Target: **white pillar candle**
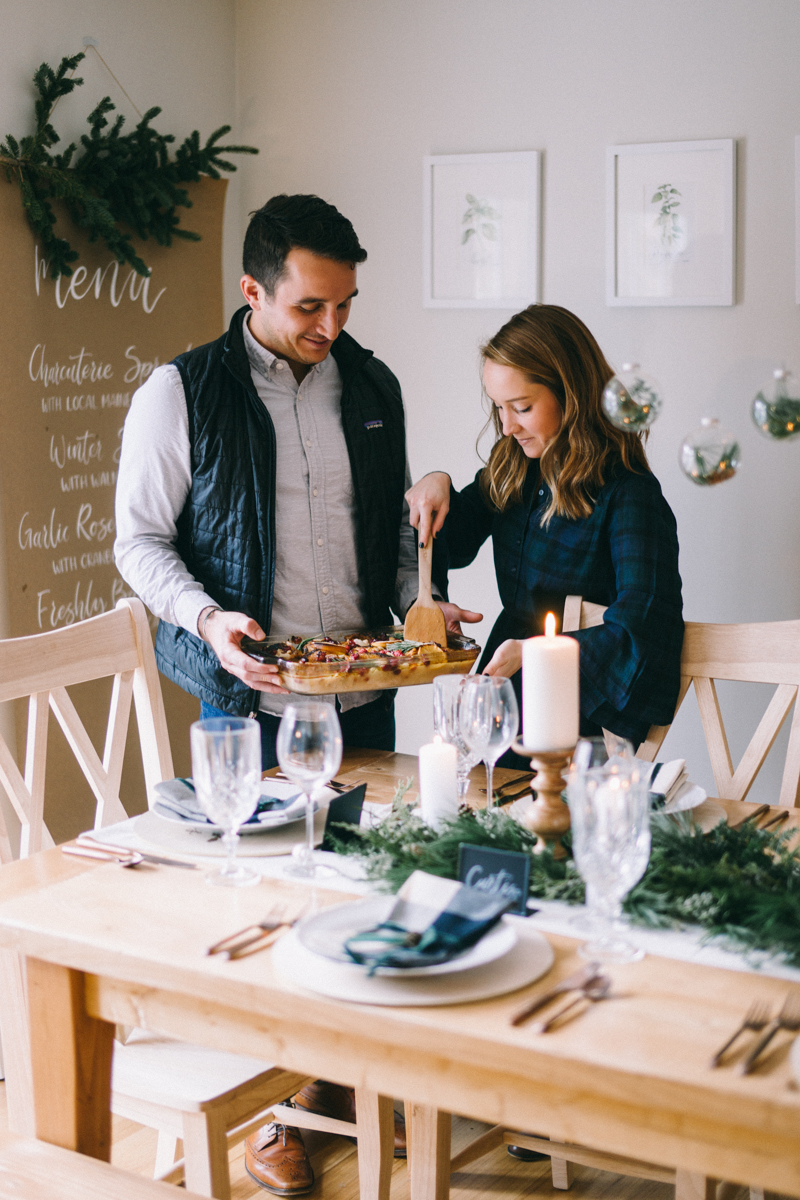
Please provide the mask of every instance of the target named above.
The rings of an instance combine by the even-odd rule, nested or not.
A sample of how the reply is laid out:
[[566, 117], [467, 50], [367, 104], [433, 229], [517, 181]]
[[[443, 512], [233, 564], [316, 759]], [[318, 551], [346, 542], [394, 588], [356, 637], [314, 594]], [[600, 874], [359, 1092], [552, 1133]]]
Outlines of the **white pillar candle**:
[[434, 828], [439, 828], [442, 821], [456, 816], [458, 811], [457, 772], [457, 747], [446, 743], [437, 735], [430, 744], [422, 745], [419, 754], [419, 775], [421, 815], [424, 821]]
[[579, 735], [579, 644], [575, 638], [555, 635], [555, 615], [548, 613], [545, 624], [545, 634], [522, 641], [523, 740], [526, 750], [543, 752], [572, 749], [577, 742]]

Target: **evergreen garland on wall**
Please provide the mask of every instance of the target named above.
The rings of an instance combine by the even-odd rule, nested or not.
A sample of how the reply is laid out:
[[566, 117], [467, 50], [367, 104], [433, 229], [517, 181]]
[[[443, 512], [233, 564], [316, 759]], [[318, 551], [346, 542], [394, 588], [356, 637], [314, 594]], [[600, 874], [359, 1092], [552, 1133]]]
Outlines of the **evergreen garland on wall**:
[[73, 75], [85, 53], [63, 58], [56, 72], [44, 62], [32, 78], [39, 96], [35, 104], [35, 132], [18, 140], [9, 134], [0, 147], [0, 159], [9, 180], [19, 183], [23, 207], [34, 234], [41, 239], [52, 278], [72, 274], [72, 265], [80, 255], [56, 230], [57, 218], [51, 201], [61, 201], [74, 224], [86, 233], [90, 242], [103, 241], [118, 261], [147, 277], [149, 270], [134, 248], [132, 234], [145, 241], [151, 236], [162, 246], [171, 246], [174, 237], [198, 242], [201, 235], [180, 227], [179, 207], [190, 208], [192, 203], [183, 184], [198, 181], [203, 175], [218, 179], [221, 171], [232, 172], [237, 168], [223, 155], [259, 153], [255, 147], [217, 144], [231, 130], [229, 124], [219, 128], [201, 145], [197, 130], [188, 136], [170, 159], [169, 149], [176, 137], [156, 131], [151, 125], [162, 109], [151, 107], [132, 131], [123, 135], [124, 116], [118, 114], [111, 124], [108, 116], [116, 110], [110, 98], [105, 96], [88, 116], [89, 133], [69, 145], [60, 155], [51, 152], [60, 139], [51, 122], [56, 103], [84, 82]]

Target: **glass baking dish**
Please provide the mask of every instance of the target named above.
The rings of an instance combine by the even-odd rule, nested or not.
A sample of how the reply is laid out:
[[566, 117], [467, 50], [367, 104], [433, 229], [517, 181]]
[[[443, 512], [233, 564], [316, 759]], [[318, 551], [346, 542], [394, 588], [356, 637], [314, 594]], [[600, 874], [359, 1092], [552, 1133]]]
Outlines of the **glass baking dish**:
[[[466, 636], [449, 633], [446, 651], [436, 647], [431, 654], [414, 655], [408, 654], [390, 658], [366, 658], [355, 661], [312, 662], [300, 663], [270, 652], [278, 643], [271, 643], [269, 638], [259, 641], [245, 637], [240, 644], [242, 650], [260, 662], [278, 664], [280, 681], [289, 691], [308, 695], [378, 690], [431, 683], [439, 675], [468, 674], [480, 653], [480, 646]], [[314, 636], [342, 641], [352, 637], [368, 637], [384, 639], [402, 637], [404, 626], [390, 626], [372, 630], [345, 630], [331, 631]]]

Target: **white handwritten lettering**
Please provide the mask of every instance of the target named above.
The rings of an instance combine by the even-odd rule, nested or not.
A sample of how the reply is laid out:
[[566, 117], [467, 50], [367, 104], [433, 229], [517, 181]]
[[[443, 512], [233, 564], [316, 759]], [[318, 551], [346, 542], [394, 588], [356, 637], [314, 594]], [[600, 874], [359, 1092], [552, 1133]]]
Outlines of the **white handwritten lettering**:
[[95, 460], [99, 461], [102, 457], [102, 442], [95, 434], [87, 430], [84, 434], [68, 441], [62, 433], [60, 443], [55, 434], [51, 435], [50, 450], [50, 460], [63, 470], [68, 461], [72, 461], [88, 466]]
[[69, 356], [69, 365], [47, 363], [45, 356], [46, 348], [45, 344], [40, 343], [35, 346], [29, 361], [29, 376], [34, 381], [40, 380], [45, 386], [62, 384], [66, 379], [80, 386], [88, 380], [93, 382], [110, 379], [114, 373], [111, 365], [93, 361], [93, 356], [83, 346], [78, 354]]
[[134, 352], [136, 347], [132, 345], [126, 349], [125, 356], [132, 364], [124, 374], [124, 382], [138, 385], [144, 382], [160, 363], [158, 357], [151, 361], [142, 361]]
[[107, 604], [101, 597], [92, 597], [93, 581], [89, 580], [85, 595], [81, 595], [81, 580], [76, 583], [73, 599], [65, 604], [59, 604], [58, 601], [45, 599], [52, 594], [50, 588], [38, 592], [37, 613], [39, 628], [55, 628], [61, 625], [70, 625], [76, 622], [107, 611]]
[[114, 533], [115, 527], [114, 517], [91, 520], [93, 506], [89, 503], [82, 503], [76, 522], [76, 534], [78, 538], [83, 538], [90, 541], [103, 541]]
[[476, 863], [468, 872], [464, 881], [467, 886], [473, 887], [485, 893], [501, 896], [510, 900], [518, 900], [521, 896], [520, 888], [514, 883], [513, 877], [510, 873], [503, 869], [494, 874], [483, 875], [483, 867]]
[[[58, 308], [63, 308], [69, 300], [81, 301], [93, 291], [95, 300], [100, 300], [106, 278], [109, 277], [108, 298], [114, 308], [118, 307], [126, 294], [132, 303], [140, 302], [146, 314], [151, 313], [167, 288], [162, 288], [151, 302], [149, 292], [150, 276], [144, 278], [131, 268], [118, 290], [120, 270], [120, 264], [112, 260], [103, 268], [97, 268], [91, 276], [85, 266], [78, 266], [69, 277], [61, 276], [55, 280], [55, 297]], [[46, 277], [47, 263], [39, 259], [37, 246], [35, 262], [37, 296], [39, 292], [39, 280]]]
[[67, 477], [62, 476], [60, 482], [62, 493], [85, 489], [88, 485], [89, 481], [88, 475], [77, 474]]
[[103, 394], [101, 397], [101, 409], [118, 407], [127, 408], [130, 406], [130, 391], [123, 393], [115, 393]]
[[90, 475], [91, 487], [95, 488], [111, 486], [115, 485], [117, 477], [117, 473], [114, 469], [110, 471], [103, 471], [96, 475], [93, 473]]
[[74, 556], [66, 556], [57, 561], [53, 560], [51, 565], [54, 574], [59, 575], [66, 572], [78, 570], [78, 559]]
[[62, 409], [62, 398], [59, 396], [52, 396], [48, 397], [43, 397], [41, 403], [43, 413], [60, 412]]
[[102, 551], [84, 552], [80, 558], [81, 569], [85, 569], [101, 565], [113, 565], [114, 559], [112, 548], [108, 548]]
[[25, 512], [22, 517], [18, 529], [18, 542], [20, 549], [55, 549], [62, 543], [68, 541], [69, 529], [56, 520], [56, 511], [54, 507], [51, 512], [50, 521], [38, 529], [33, 529], [28, 522], [29, 512]]

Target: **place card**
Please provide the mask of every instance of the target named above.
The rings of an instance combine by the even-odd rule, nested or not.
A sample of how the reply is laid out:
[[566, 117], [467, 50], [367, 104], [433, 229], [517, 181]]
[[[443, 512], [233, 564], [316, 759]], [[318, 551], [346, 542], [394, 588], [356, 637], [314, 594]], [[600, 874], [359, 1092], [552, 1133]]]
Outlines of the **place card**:
[[[339, 842], [345, 843], [355, 836], [351, 831], [342, 827], [342, 825], [359, 826], [362, 809], [365, 798], [367, 785], [364, 783], [332, 799], [329, 805], [325, 827], [325, 833], [321, 848], [325, 850], [333, 850], [333, 844], [328, 837], [329, 830]], [[333, 831], [330, 828], [335, 822], [337, 826]]]
[[530, 858], [526, 853], [500, 850], [462, 843], [459, 847], [458, 878], [460, 882], [489, 894], [505, 896], [514, 903], [508, 911], [527, 916], [527, 905], [530, 869]]

